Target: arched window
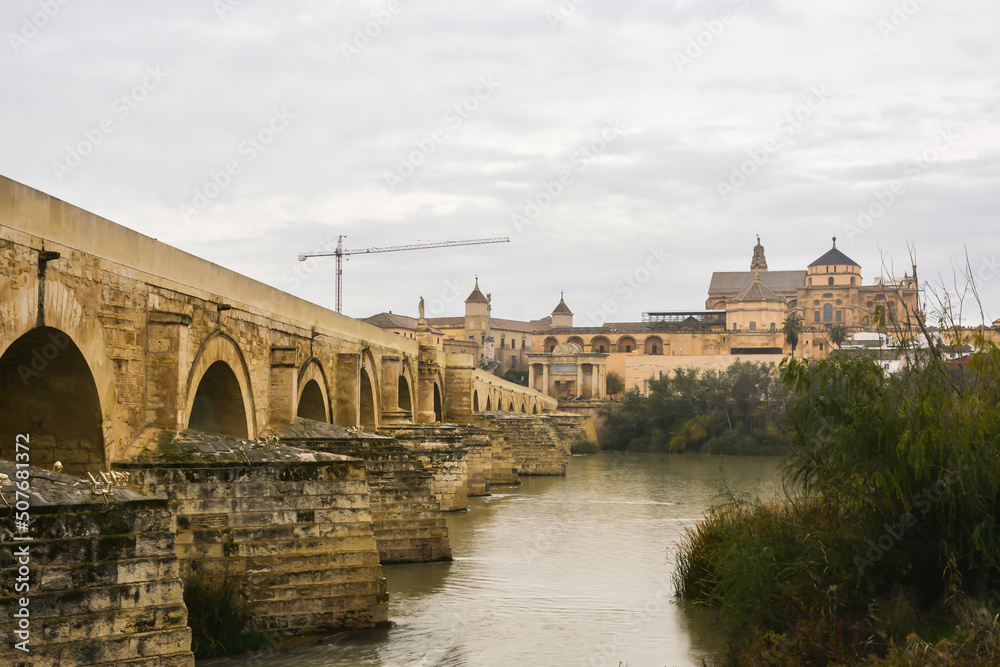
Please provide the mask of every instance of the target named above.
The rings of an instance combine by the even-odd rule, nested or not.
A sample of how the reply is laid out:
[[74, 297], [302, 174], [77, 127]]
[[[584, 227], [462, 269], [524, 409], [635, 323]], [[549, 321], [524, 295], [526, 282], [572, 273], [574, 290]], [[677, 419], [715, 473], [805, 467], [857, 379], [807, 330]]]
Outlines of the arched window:
[[644, 341], [644, 354], [651, 355], [660, 355], [663, 348], [662, 340], [657, 336], [649, 336]]
[[832, 304], [828, 303], [823, 306], [823, 321], [828, 323], [833, 321], [833, 308]]
[[618, 352], [630, 353], [636, 349], [636, 341], [631, 336], [622, 336], [617, 342], [617, 346]]
[[828, 278], [828, 285], [834, 285], [834, 279], [835, 278], [832, 277]]
[[610, 343], [609, 339], [603, 336], [596, 336], [590, 341], [591, 352], [602, 353], [608, 353], [610, 350]]

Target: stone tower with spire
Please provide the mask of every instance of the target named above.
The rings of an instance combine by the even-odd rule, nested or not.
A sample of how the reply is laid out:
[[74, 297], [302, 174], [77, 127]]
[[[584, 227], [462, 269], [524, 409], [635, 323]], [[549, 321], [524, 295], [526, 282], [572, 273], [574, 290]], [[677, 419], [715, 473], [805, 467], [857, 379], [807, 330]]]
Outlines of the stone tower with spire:
[[560, 301], [551, 314], [551, 326], [554, 328], [573, 327], [573, 314], [564, 301], [564, 294], [561, 290]]
[[753, 250], [753, 256], [750, 267], [750, 271], [767, 271], [767, 264], [764, 251], [764, 247], [761, 244], [759, 235], [757, 235], [757, 243]]
[[468, 335], [475, 335], [475, 342], [482, 344], [489, 335], [490, 305], [489, 299], [480, 291], [477, 275], [474, 289], [465, 301], [465, 329]]

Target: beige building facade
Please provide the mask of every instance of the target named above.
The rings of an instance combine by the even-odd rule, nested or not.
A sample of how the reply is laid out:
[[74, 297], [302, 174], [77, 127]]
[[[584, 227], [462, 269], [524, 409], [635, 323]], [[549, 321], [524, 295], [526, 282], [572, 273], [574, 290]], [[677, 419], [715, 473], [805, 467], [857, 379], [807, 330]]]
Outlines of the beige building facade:
[[617, 373], [629, 388], [642, 388], [650, 377], [679, 368], [722, 369], [736, 360], [776, 361], [793, 352], [782, 330], [787, 316], [798, 316], [804, 325], [794, 354], [807, 358], [824, 358], [831, 352], [830, 329], [842, 324], [851, 332], [875, 330], [881, 322], [890, 331], [894, 325], [915, 324], [919, 314], [916, 267], [901, 278], [881, 277], [864, 286], [860, 265], [835, 247], [836, 242], [805, 269], [770, 270], [759, 236], [747, 271], [713, 272], [704, 310], [649, 312], [638, 322], [611, 322], [599, 327], [576, 327], [563, 293], [551, 314], [538, 320], [524, 321], [493, 318], [491, 295], [481, 292], [478, 281], [465, 303], [465, 316], [428, 318], [429, 325], [442, 333], [444, 350], [468, 353], [481, 360], [480, 366], [499, 374], [511, 369], [529, 371], [529, 386], [560, 401], [603, 398], [607, 373]]

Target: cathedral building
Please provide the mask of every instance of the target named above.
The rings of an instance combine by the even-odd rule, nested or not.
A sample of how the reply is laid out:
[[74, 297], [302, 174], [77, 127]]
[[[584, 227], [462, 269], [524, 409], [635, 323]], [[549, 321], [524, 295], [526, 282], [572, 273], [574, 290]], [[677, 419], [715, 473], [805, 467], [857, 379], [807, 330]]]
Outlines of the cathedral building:
[[[915, 264], [912, 275], [906, 273], [902, 278], [880, 277], [871, 285], [863, 285], [860, 265], [837, 248], [835, 236], [832, 248], [810, 264], [805, 271], [768, 271], [763, 247], [758, 236], [749, 272], [715, 272], [712, 276], [705, 308], [731, 311], [740, 292], [759, 277], [761, 285], [784, 300], [786, 315], [797, 314], [808, 328], [827, 329], [838, 323], [853, 328], [875, 327], [881, 321], [890, 328], [895, 324], [905, 327], [916, 324], [920, 314]], [[755, 321], [746, 317], [732, 317], [738, 328], [749, 328]]]
[[[803, 321], [795, 356], [822, 358], [831, 352], [830, 328], [839, 324], [854, 332], [915, 324], [920, 315], [916, 269], [900, 278], [880, 277], [868, 286], [863, 284], [861, 266], [834, 245], [803, 270], [770, 270], [758, 236], [748, 271], [713, 272], [704, 310], [649, 312], [638, 322], [610, 322], [598, 327], [576, 327], [564, 293], [550, 315], [537, 320], [519, 321], [492, 317], [492, 295], [481, 292], [478, 281], [465, 302], [465, 317], [427, 318], [428, 324], [443, 335], [444, 352], [467, 352], [480, 361], [480, 366], [501, 374], [510, 369], [528, 371], [538, 390], [561, 399], [602, 395], [596, 383], [610, 371], [621, 375], [627, 387], [642, 387], [647, 379], [679, 368], [724, 369], [737, 359], [777, 362], [792, 352], [782, 331], [785, 319], [793, 314]], [[558, 363], [549, 364], [545, 356], [559, 352]], [[569, 373], [569, 363], [579, 364]]]

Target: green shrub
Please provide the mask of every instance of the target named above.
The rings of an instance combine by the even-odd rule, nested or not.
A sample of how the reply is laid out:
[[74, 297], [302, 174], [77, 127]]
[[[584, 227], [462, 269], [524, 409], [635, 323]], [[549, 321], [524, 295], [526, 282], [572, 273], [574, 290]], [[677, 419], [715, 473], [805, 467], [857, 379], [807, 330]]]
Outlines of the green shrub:
[[683, 541], [674, 582], [678, 596], [689, 602], [721, 608], [729, 620], [729, 664], [955, 664], [995, 664], [1000, 648], [995, 613], [971, 622], [964, 611], [965, 601], [983, 611], [1000, 594], [1000, 350], [983, 343], [958, 383], [950, 367], [931, 353], [889, 377], [875, 360], [865, 356], [839, 355], [818, 362], [790, 361], [782, 364], [782, 380], [788, 387], [787, 426], [792, 448], [786, 466], [786, 481], [802, 495], [779, 504], [726, 497]]
[[584, 439], [581, 439], [571, 444], [571, 454], [589, 454], [599, 452], [600, 448], [596, 442]]
[[251, 611], [245, 600], [239, 580], [232, 576], [219, 579], [209, 579], [195, 578], [185, 581], [184, 600], [188, 610], [188, 624], [192, 631], [192, 650], [196, 657], [209, 657], [229, 655], [250, 650], [273, 643], [273, 638], [268, 634], [250, 631], [253, 619]]
[[[774, 364], [761, 364], [737, 360], [724, 371], [677, 369], [670, 375], [648, 380], [646, 396], [634, 389], [626, 392], [621, 400], [608, 403], [600, 411], [606, 437], [603, 443], [606, 449], [657, 452], [712, 451], [731, 453], [766, 454], [781, 452], [787, 449], [778, 423], [782, 418], [786, 392], [778, 383]], [[728, 439], [712, 443], [722, 436]]]

